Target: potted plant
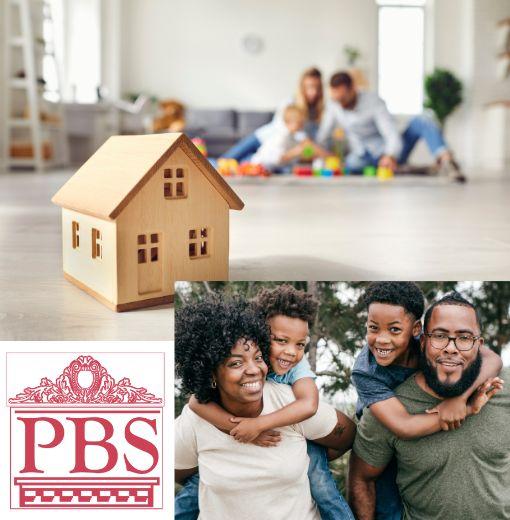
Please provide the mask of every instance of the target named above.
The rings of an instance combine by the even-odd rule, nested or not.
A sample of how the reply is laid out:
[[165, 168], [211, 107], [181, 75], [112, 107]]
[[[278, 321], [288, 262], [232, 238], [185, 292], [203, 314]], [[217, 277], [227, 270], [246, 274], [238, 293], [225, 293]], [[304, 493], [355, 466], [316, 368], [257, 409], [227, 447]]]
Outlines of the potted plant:
[[461, 81], [453, 74], [450, 71], [442, 69], [435, 69], [433, 73], [426, 76], [425, 81], [425, 88], [426, 98], [424, 102], [424, 106], [432, 110], [435, 114], [442, 129], [447, 118], [462, 101], [462, 91], [463, 89]]
[[350, 67], [355, 67], [357, 61], [361, 54], [359, 50], [353, 46], [345, 45], [343, 49], [345, 55], [347, 59], [348, 65]]
[[357, 87], [363, 89], [368, 88], [368, 83], [364, 71], [356, 66], [357, 62], [361, 57], [361, 51], [357, 48], [348, 44], [343, 47], [343, 52], [347, 61], [348, 66], [347, 70], [352, 77], [354, 82]]

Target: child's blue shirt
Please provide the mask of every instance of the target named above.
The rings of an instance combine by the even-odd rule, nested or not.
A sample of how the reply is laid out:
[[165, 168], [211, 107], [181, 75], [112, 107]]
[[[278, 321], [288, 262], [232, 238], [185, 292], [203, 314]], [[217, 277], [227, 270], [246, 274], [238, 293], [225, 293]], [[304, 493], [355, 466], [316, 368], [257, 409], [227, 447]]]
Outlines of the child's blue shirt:
[[389, 365], [385, 367], [379, 365], [367, 345], [365, 345], [356, 359], [354, 365], [352, 372], [351, 379], [358, 393], [358, 399], [356, 407], [356, 416], [360, 418], [364, 408], [369, 406], [377, 402], [385, 400], [395, 396], [394, 389], [402, 383], [409, 377], [417, 371], [417, 369], [395, 365]]
[[302, 360], [293, 367], [287, 372], [285, 374], [279, 375], [271, 371], [267, 376], [267, 378], [275, 382], [283, 384], [292, 385], [298, 380], [302, 378], [309, 377], [315, 379], [317, 377], [311, 369], [310, 365], [306, 357], [303, 357]]

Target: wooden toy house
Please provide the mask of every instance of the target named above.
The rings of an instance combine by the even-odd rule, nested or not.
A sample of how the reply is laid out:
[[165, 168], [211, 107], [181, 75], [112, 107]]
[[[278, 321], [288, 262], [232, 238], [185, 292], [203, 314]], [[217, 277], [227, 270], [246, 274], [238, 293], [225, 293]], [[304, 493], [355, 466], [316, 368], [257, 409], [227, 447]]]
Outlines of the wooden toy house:
[[243, 209], [244, 204], [216, 170], [210, 164], [185, 135], [178, 133], [166, 134], [115, 136], [108, 139], [53, 197], [52, 202], [62, 207], [63, 265], [64, 277], [112, 309], [121, 311], [173, 302], [175, 280], [227, 280], [229, 252], [229, 209]]

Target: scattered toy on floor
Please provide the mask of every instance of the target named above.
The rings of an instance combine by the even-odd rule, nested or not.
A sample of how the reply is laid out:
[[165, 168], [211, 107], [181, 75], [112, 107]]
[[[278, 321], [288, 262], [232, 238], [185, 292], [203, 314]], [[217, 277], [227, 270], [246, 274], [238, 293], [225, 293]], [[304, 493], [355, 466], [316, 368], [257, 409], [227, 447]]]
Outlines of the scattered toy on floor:
[[207, 147], [205, 142], [203, 138], [196, 137], [190, 140], [193, 142], [193, 143], [202, 154], [206, 157], [208, 156]]
[[368, 177], [376, 177], [377, 175], [377, 170], [375, 166], [371, 165], [364, 167], [363, 172], [363, 176]]
[[238, 175], [242, 176], [246, 176], [255, 177], [255, 176], [266, 177], [270, 176], [271, 174], [264, 166], [260, 164], [247, 162], [244, 162], [239, 165], [238, 171]]
[[216, 163], [216, 167], [219, 173], [224, 176], [233, 176], [238, 175], [239, 165], [237, 159], [227, 158], [219, 158]]
[[394, 175], [393, 171], [391, 168], [383, 167], [378, 167], [377, 170], [377, 178], [381, 181], [385, 181], [393, 179]]

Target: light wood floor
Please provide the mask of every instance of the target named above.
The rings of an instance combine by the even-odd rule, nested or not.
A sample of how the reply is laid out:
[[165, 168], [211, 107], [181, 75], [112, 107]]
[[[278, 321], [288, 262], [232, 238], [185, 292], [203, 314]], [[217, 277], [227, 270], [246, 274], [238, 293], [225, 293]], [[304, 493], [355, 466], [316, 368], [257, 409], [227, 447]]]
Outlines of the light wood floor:
[[[234, 179], [232, 185], [247, 205], [242, 212], [231, 212], [231, 279], [271, 280], [438, 279], [475, 280], [510, 279], [510, 181], [477, 181], [462, 185], [451, 184], [435, 179], [398, 179], [386, 184], [361, 178], [327, 179]], [[63, 279], [61, 267], [60, 210], [49, 202], [51, 197], [72, 172], [57, 172], [38, 174], [17, 172], [0, 176], [0, 339], [49, 340], [163, 340], [172, 338], [173, 312], [170, 306], [119, 314], [112, 312]]]
[[262, 179], [240, 179], [233, 182], [234, 188], [247, 205], [241, 214], [231, 212], [231, 279], [290, 280], [371, 280], [376, 279], [449, 280], [510, 280], [510, 181], [474, 181], [461, 185], [435, 178], [399, 178], [384, 184], [376, 179], [351, 178], [336, 179], [301, 179], [271, 178], [267, 183]]

